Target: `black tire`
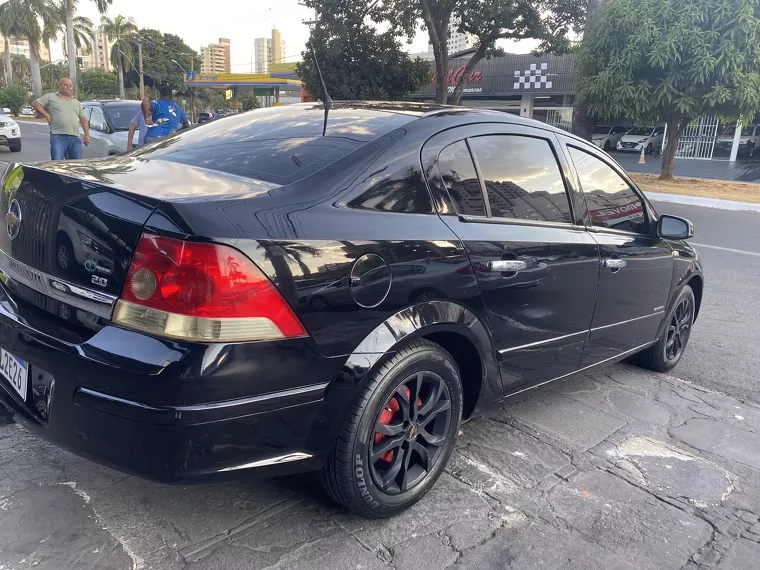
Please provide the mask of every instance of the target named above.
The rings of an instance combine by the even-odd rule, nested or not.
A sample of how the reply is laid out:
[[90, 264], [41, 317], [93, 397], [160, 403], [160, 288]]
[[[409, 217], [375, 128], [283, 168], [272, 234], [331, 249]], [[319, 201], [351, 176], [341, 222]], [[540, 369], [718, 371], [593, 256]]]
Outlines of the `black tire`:
[[56, 266], [65, 274], [69, 274], [73, 272], [76, 261], [73, 248], [73, 244], [68, 236], [65, 232], [59, 232], [56, 245]]
[[[454, 449], [462, 413], [462, 388], [459, 370], [450, 354], [438, 345], [423, 339], [411, 343], [382, 365], [372, 377], [347, 416], [319, 477], [322, 486], [333, 499], [355, 514], [370, 518], [385, 518], [400, 513], [421, 499], [432, 487], [442, 472]], [[399, 396], [406, 393], [410, 419], [417, 409], [421, 418], [407, 424]], [[384, 436], [376, 429], [383, 424], [399, 432]], [[422, 446], [429, 461], [426, 471], [422, 464], [425, 460], [416, 447]], [[383, 419], [390, 412], [398, 422], [390, 425], [391, 418]], [[409, 386], [415, 389], [418, 397], [406, 392]], [[384, 445], [400, 442], [383, 453]], [[390, 411], [395, 400], [396, 412]], [[391, 473], [398, 462], [396, 474]], [[382, 488], [384, 474], [387, 484]], [[437, 444], [430, 443], [435, 437]]]
[[604, 151], [609, 153], [611, 146], [609, 139], [606, 139], [604, 143], [604, 148], [603, 146]]
[[325, 297], [318, 295], [311, 298], [309, 303], [312, 309], [319, 312], [327, 310], [329, 307], [329, 303]]
[[[678, 364], [687, 346], [694, 319], [696, 306], [693, 290], [687, 285], [680, 292], [666, 318], [666, 324], [661, 336], [655, 344], [638, 354], [635, 362], [645, 368], [660, 372], [666, 372]], [[675, 331], [674, 326], [678, 326], [678, 334], [674, 336]], [[683, 310], [686, 305], [688, 315], [684, 315]], [[674, 346], [677, 350], [673, 351]]]
[[653, 145], [650, 143], [649, 143], [646, 148], [646, 154], [652, 154], [653, 150]]
[[9, 140], [8, 145], [11, 152], [20, 152], [22, 149], [22, 143], [21, 139], [16, 139], [18, 140]]

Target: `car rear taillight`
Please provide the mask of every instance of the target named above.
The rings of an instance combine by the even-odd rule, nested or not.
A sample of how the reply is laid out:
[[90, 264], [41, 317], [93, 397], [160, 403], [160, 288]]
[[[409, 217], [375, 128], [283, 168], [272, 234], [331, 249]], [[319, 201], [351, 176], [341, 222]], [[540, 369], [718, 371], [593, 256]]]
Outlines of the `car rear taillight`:
[[129, 268], [120, 298], [115, 305], [113, 322], [124, 327], [164, 337], [211, 342], [225, 342], [271, 340], [306, 336], [306, 331], [287, 303], [267, 278], [250, 260], [237, 250], [223, 245], [191, 242], [143, 233], [139, 241]]

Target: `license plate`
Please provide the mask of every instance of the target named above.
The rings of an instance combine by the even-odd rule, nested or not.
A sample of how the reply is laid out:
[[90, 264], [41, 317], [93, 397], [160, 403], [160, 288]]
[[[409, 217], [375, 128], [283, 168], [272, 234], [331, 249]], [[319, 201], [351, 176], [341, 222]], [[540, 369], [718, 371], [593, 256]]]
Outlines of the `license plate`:
[[13, 387], [25, 402], [27, 390], [27, 363], [11, 354], [4, 349], [0, 349], [0, 373]]

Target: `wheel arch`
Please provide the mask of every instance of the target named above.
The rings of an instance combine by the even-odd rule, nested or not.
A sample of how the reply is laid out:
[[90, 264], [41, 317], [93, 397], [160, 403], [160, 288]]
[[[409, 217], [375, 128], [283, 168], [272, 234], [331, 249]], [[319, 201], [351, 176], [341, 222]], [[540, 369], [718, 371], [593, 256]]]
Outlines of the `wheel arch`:
[[694, 274], [686, 283], [686, 285], [690, 286], [694, 293], [695, 301], [695, 305], [694, 322], [697, 318], [700, 310], [702, 300], [704, 283], [702, 275], [698, 274]]
[[451, 354], [459, 368], [463, 386], [464, 398], [463, 418], [470, 417], [484, 396], [495, 399], [502, 397], [501, 380], [497, 363], [494, 357], [493, 345], [485, 325], [474, 313], [464, 306], [448, 301], [431, 301], [403, 309], [381, 323], [365, 338], [348, 358], [342, 372], [351, 374], [358, 387], [363, 386], [374, 371], [403, 346], [418, 338], [424, 338], [440, 345]]

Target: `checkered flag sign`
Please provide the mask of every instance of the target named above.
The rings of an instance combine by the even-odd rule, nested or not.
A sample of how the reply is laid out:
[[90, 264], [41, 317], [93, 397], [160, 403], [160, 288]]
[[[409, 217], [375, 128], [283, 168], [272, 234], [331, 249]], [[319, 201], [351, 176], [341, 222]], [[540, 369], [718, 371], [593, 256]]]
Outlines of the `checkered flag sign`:
[[548, 67], [548, 63], [541, 63], [539, 64], [531, 64], [529, 69], [522, 72], [517, 69], [514, 73], [514, 90], [525, 89], [538, 89], [543, 88], [552, 89], [552, 81], [548, 80], [548, 76], [547, 71]]

